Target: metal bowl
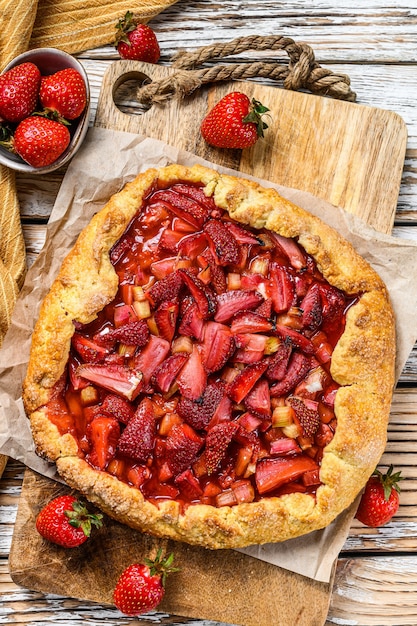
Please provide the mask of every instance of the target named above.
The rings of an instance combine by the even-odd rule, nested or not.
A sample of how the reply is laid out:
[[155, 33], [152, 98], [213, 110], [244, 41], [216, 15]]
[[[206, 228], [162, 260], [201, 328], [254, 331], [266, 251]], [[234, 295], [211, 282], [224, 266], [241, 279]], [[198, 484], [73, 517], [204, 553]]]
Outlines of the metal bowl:
[[32, 62], [39, 68], [41, 75], [46, 76], [67, 68], [75, 68], [83, 78], [86, 88], [87, 103], [82, 115], [71, 123], [68, 127], [71, 137], [68, 147], [58, 159], [48, 166], [36, 168], [28, 164], [18, 155], [12, 153], [0, 146], [0, 163], [16, 171], [33, 174], [44, 174], [58, 169], [64, 165], [72, 158], [79, 148], [88, 130], [90, 107], [90, 88], [87, 75], [83, 66], [77, 59], [65, 52], [54, 48], [38, 48], [23, 53], [15, 58], [4, 68], [3, 73], [24, 62]]

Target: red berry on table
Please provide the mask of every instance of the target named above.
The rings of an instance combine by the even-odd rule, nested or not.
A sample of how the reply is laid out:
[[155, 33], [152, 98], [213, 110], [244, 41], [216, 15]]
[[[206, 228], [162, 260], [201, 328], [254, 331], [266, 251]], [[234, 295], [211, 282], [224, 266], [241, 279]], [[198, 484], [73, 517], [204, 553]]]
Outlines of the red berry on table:
[[66, 126], [56, 121], [44, 117], [32, 116], [24, 119], [17, 127], [14, 134], [14, 151], [21, 156], [21, 158], [34, 167], [43, 167], [52, 164], [66, 149], [70, 141], [70, 134]]
[[39, 95], [42, 106], [56, 115], [69, 120], [75, 119], [81, 115], [85, 108], [87, 103], [86, 86], [83, 78], [79, 72], [73, 68], [66, 68], [51, 75], [42, 77], [41, 82]]
[[123, 18], [120, 19], [116, 26], [117, 31], [115, 44], [118, 52], [123, 59], [137, 60], [149, 63], [157, 63], [160, 57], [160, 48], [154, 31], [147, 25], [137, 21], [132, 12], [128, 11]]
[[36, 107], [41, 77], [39, 69], [33, 63], [27, 62], [16, 66], [6, 72], [0, 76], [0, 121], [7, 121], [13, 123], [18, 123], [33, 112]]
[[262, 117], [269, 109], [253, 98], [250, 102], [249, 96], [240, 92], [233, 92], [223, 97], [204, 118], [201, 124], [201, 132], [203, 137], [208, 144], [219, 148], [247, 148], [255, 144], [259, 137], [263, 137], [263, 132], [267, 127]]
[[146, 559], [144, 564], [135, 563], [127, 567], [120, 576], [115, 587], [113, 597], [116, 607], [123, 613], [129, 616], [136, 616], [149, 611], [157, 607], [163, 598], [165, 593], [165, 583], [167, 575], [172, 572], [178, 571], [178, 568], [172, 567], [174, 555], [171, 553], [167, 558], [162, 559], [162, 549], [159, 549], [155, 560]]
[[102, 514], [90, 514], [85, 506], [75, 496], [69, 495], [64, 495], [51, 500], [40, 512], [36, 520], [36, 528], [43, 538], [54, 543], [67, 548], [76, 547], [84, 543], [90, 537], [92, 526], [101, 527], [102, 523]]
[[379, 470], [375, 470], [365, 486], [356, 515], [356, 518], [366, 526], [375, 527], [381, 526], [390, 521], [399, 508], [399, 495], [400, 489], [398, 482], [402, 479], [401, 472], [393, 473], [393, 466], [391, 465], [386, 474], [382, 474]]

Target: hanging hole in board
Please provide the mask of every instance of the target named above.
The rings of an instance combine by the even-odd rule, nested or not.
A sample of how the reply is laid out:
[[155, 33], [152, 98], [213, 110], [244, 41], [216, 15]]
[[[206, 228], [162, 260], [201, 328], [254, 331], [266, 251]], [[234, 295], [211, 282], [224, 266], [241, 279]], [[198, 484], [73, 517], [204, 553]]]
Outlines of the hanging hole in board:
[[135, 71], [123, 74], [115, 83], [113, 89], [113, 100], [117, 108], [123, 113], [133, 115], [140, 115], [146, 113], [153, 105], [140, 103], [137, 96], [137, 91], [143, 86], [152, 82], [148, 76], [140, 72]]

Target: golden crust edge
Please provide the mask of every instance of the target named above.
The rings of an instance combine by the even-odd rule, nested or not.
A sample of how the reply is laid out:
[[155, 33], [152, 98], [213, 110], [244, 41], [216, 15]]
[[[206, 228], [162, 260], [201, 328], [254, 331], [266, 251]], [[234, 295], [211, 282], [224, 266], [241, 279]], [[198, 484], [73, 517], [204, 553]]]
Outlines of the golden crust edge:
[[[189, 182], [203, 182], [219, 206], [230, 209], [229, 214], [236, 220], [259, 228], [264, 226], [285, 236], [296, 237], [309, 253], [314, 256], [322, 273], [330, 282], [348, 293], [363, 293], [358, 303], [349, 310], [345, 332], [335, 351], [332, 364], [332, 373], [336, 381], [344, 385], [337, 394], [336, 409], [339, 424], [334, 439], [326, 448], [321, 468], [321, 476], [324, 483], [318, 490], [314, 514], [297, 514], [301, 502], [303, 511], [311, 498], [300, 493], [278, 498], [265, 498], [259, 503], [234, 507], [229, 511], [198, 505], [188, 508], [184, 515], [177, 515], [178, 535], [164, 527], [163, 535], [193, 543], [192, 538], [182, 536], [185, 528], [190, 535], [192, 527], [199, 528], [199, 536], [204, 530], [198, 522], [199, 510], [203, 507], [205, 520], [211, 519], [212, 528], [221, 528], [222, 539], [213, 539], [214, 530], [205, 540], [208, 547], [241, 547], [260, 541], [253, 538], [262, 530], [264, 541], [279, 541], [324, 527], [350, 504], [377, 464], [385, 446], [390, 403], [394, 381], [395, 334], [393, 315], [385, 285], [372, 269], [337, 232], [275, 192], [244, 179], [221, 175], [213, 170], [199, 166], [189, 168], [174, 165], [158, 170], [149, 170], [138, 177], [112, 198], [93, 219], [93, 226], [82, 232], [73, 250], [69, 254], [42, 307], [39, 320], [44, 319], [48, 308], [57, 305], [75, 270], [84, 271], [79, 266], [80, 250], [86, 253], [94, 268], [99, 260], [105, 265], [100, 277], [106, 282], [113, 270], [104, 258], [110, 248], [109, 243], [117, 240], [139, 207], [144, 193], [157, 180], [167, 185], [179, 179]], [[114, 478], [91, 468], [74, 454], [75, 442], [70, 435], [62, 437], [51, 429], [49, 419], [38, 408], [50, 398], [52, 384], [44, 388], [29, 365], [24, 391], [24, 403], [30, 418], [36, 446], [51, 460], [56, 461], [58, 470], [65, 480], [95, 502], [102, 496], [91, 494], [89, 485], [94, 481], [92, 475], [111, 497], [98, 503], [110, 516], [117, 499], [107, 482], [115, 483], [128, 495], [133, 489]], [[352, 424], [351, 399], [355, 397], [355, 386], [368, 399], [366, 410], [375, 417], [368, 421], [373, 443], [359, 459], [356, 442], [363, 441], [363, 433], [347, 437], [348, 423]], [[268, 532], [259, 521], [253, 531], [247, 526], [242, 540], [242, 525], [231, 522], [238, 512], [243, 520], [246, 506], [261, 518], [266, 506], [269, 516], [271, 503], [276, 511], [286, 511], [285, 517], [291, 520], [292, 532], [284, 524], [282, 532]], [[345, 357], [363, 334], [374, 338], [382, 332], [383, 340], [376, 353], [369, 353], [366, 362], [374, 364], [370, 370], [363, 367], [345, 367]], [[70, 338], [67, 324], [63, 324], [58, 350], [62, 359], [57, 358], [53, 369], [48, 371], [47, 383], [58, 380], [65, 366]], [[132, 527], [158, 534], [159, 523], [155, 529], [151, 521], [137, 525], [137, 513], [119, 520]], [[86, 319], [86, 309], [67, 306], [69, 310], [79, 316], [71, 319]], [[35, 347], [30, 363], [41, 363], [45, 355]], [[361, 280], [356, 282], [352, 266], [359, 267]], [[34, 332], [34, 341], [39, 338], [39, 321]], [[375, 376], [378, 363], [384, 375]], [[109, 302], [115, 293], [110, 290], [106, 295]], [[364, 406], [355, 406], [357, 412], [364, 411]], [[48, 421], [44, 431], [41, 425], [44, 419]], [[94, 315], [87, 305], [87, 316]], [[92, 297], [93, 309], [98, 302]], [[213, 509], [208, 517], [206, 508]], [[67, 310], [64, 321], [70, 318]], [[85, 484], [81, 477], [89, 477]], [[375, 309], [375, 315], [366, 316]], [[230, 529], [223, 523], [226, 518]]]

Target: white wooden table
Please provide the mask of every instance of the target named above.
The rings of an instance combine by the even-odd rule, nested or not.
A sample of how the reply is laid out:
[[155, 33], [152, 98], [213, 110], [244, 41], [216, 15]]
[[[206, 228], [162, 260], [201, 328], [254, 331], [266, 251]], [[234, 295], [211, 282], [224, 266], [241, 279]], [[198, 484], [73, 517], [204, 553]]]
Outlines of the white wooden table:
[[[396, 111], [407, 124], [409, 138], [394, 228], [394, 236], [417, 240], [417, 0], [339, 0], [333, 3], [322, 0], [253, 0], [195, 1], [181, 0], [150, 23], [158, 35], [162, 53], [161, 63], [169, 65], [171, 56], [180, 48], [191, 51], [202, 45], [229, 41], [238, 36], [275, 34], [284, 35], [311, 45], [320, 64], [349, 75], [359, 103]], [[415, 347], [403, 371], [394, 397], [387, 449], [382, 460], [383, 464], [393, 463], [404, 475], [400, 510], [391, 523], [379, 529], [367, 529], [355, 521], [339, 558], [333, 595], [326, 624], [357, 626], [417, 626], [417, 347]], [[58, 624], [76, 626], [80, 624], [115, 626], [125, 624], [176, 624], [202, 626], [214, 626], [213, 622], [180, 618], [154, 613], [137, 620], [121, 616], [115, 608], [66, 598], [32, 592], [16, 586], [9, 576], [7, 562], [24, 468], [18, 463], [10, 460], [0, 482], [0, 624]], [[18, 187], [29, 265], [43, 246], [46, 224], [64, 172], [58, 172], [41, 178], [18, 176]], [[114, 49], [109, 46], [78, 55], [88, 72], [92, 90], [92, 116], [95, 110], [103, 74], [110, 63], [118, 57]]]

